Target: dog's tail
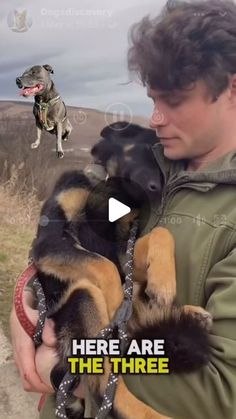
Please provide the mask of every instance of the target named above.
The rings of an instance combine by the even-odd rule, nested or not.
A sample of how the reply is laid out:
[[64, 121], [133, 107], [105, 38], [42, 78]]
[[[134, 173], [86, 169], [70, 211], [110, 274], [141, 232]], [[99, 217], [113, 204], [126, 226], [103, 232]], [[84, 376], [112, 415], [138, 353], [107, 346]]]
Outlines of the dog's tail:
[[169, 359], [168, 365], [170, 373], [190, 372], [198, 369], [208, 363], [210, 358], [210, 341], [208, 331], [209, 323], [211, 322], [210, 314], [208, 320], [202, 313], [196, 314], [185, 312], [182, 308], [175, 305], [164, 309], [151, 303], [145, 303], [140, 301], [135, 305], [134, 312], [131, 319], [128, 324], [128, 332], [130, 337], [137, 340], [140, 346], [142, 339], [148, 339], [152, 341], [155, 339], [164, 339], [164, 357]]

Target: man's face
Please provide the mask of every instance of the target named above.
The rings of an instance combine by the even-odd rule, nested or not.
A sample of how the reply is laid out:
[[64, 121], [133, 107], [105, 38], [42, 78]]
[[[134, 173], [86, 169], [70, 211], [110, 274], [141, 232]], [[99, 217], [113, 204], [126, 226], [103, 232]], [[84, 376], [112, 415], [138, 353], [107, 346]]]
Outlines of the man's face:
[[226, 102], [222, 96], [215, 102], [212, 101], [212, 96], [203, 80], [199, 80], [191, 90], [177, 91], [167, 92], [148, 88], [148, 96], [152, 98], [154, 103], [154, 110], [150, 122], [150, 126], [155, 129], [157, 134], [160, 138], [160, 141], [164, 148], [164, 154], [168, 159], [176, 160], [184, 158], [188, 159], [192, 159], [206, 155], [218, 146], [222, 138], [222, 134], [225, 127], [225, 116]]

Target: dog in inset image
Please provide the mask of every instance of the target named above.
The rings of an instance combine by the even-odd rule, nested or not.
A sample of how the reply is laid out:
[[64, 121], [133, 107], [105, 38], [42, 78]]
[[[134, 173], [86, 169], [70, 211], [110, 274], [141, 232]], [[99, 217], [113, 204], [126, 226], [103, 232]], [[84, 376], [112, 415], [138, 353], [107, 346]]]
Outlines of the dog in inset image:
[[[122, 302], [124, 294], [122, 284], [125, 275], [122, 267], [132, 223], [142, 212], [143, 205], [148, 207], [150, 201], [160, 201], [163, 184], [163, 176], [152, 153], [151, 147], [157, 140], [154, 131], [131, 124], [119, 131], [123, 123], [118, 122], [104, 128], [101, 133], [102, 139], [90, 150], [95, 162], [83, 171], [66, 172], [57, 182], [53, 192], [42, 208], [41, 216], [49, 222], [39, 225], [32, 253], [34, 262], [38, 270], [38, 277], [45, 293], [48, 316], [54, 320], [57, 339], [58, 361], [51, 373], [52, 382], [57, 389], [68, 367], [67, 357], [71, 355], [71, 339], [94, 338], [105, 327], [109, 324]], [[165, 339], [165, 356], [170, 360], [169, 365], [170, 371], [175, 373], [192, 371], [207, 363], [210, 355], [208, 332], [211, 322], [211, 317], [202, 307], [188, 306], [179, 307], [175, 302], [176, 289], [174, 240], [168, 230], [162, 227], [156, 227], [150, 233], [143, 235], [140, 228], [134, 251], [133, 269], [134, 279], [138, 289], [133, 299], [133, 314], [127, 325], [129, 339]], [[115, 418], [164, 419], [164, 416], [155, 411], [132, 395], [128, 390], [120, 375], [112, 409]], [[104, 374], [83, 376], [83, 381], [97, 402], [101, 403], [111, 368], [106, 357]], [[131, 212], [115, 222], [108, 222], [108, 201], [111, 196], [131, 207]], [[75, 407], [73, 396], [68, 409], [68, 418], [83, 418], [83, 405]]]
[[67, 141], [72, 130], [72, 126], [67, 116], [67, 111], [66, 106], [55, 87], [54, 83], [49, 76], [54, 73], [54, 72], [51, 66], [47, 64], [43, 65], [36, 65], [28, 69], [20, 76], [16, 78], [16, 84], [21, 90], [20, 95], [27, 97], [33, 96], [35, 99], [33, 110], [36, 122], [37, 134], [36, 140], [31, 145], [32, 149], [39, 147], [41, 139], [42, 131], [45, 130], [57, 136], [56, 146], [57, 154], [58, 158], [63, 158], [64, 154], [62, 146], [62, 140]]

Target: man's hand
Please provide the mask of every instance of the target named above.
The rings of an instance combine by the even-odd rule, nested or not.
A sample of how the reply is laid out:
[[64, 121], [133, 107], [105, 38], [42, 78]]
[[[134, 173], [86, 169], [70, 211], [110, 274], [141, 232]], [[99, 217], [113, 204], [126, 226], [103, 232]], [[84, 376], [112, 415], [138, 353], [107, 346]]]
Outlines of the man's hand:
[[[47, 350], [42, 351], [41, 355], [45, 354], [43, 359], [37, 355], [35, 360], [36, 353], [33, 340], [27, 334], [22, 327], [13, 308], [10, 318], [10, 323], [14, 360], [19, 370], [22, 383], [24, 390], [29, 392], [52, 393], [54, 392], [49, 381], [47, 385], [40, 377], [40, 371], [36, 371], [36, 359], [40, 358], [40, 365], [44, 364], [44, 371], [47, 366], [46, 365], [49, 360], [49, 355], [53, 358], [53, 354], [55, 354], [55, 348], [49, 346]], [[36, 325], [38, 318], [38, 314], [37, 310], [33, 310], [30, 306], [32, 302], [32, 294], [28, 291], [24, 291], [23, 296], [23, 302], [26, 313], [31, 322]], [[53, 342], [49, 338], [49, 342]], [[47, 363], [44, 363], [45, 359]]]
[[[44, 393], [53, 393], [54, 391], [50, 382], [50, 371], [57, 362], [56, 343], [56, 336], [54, 330], [54, 323], [52, 320], [46, 319], [43, 331], [42, 338], [43, 342], [37, 350], [35, 350], [34, 342], [28, 335], [22, 327], [13, 308], [11, 313], [10, 322], [12, 341], [14, 360], [19, 370], [24, 391]], [[31, 308], [32, 304], [32, 295], [30, 291], [24, 291], [23, 296], [23, 302], [25, 311], [28, 317], [35, 326], [38, 320], [38, 311]], [[82, 385], [79, 385], [74, 394], [80, 398], [84, 398], [84, 390]]]

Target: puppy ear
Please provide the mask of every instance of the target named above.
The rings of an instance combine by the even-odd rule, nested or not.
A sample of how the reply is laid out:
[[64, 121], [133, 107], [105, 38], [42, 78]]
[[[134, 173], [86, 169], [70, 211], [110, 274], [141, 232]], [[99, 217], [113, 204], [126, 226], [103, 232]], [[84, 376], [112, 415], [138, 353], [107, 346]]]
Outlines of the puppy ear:
[[113, 155], [118, 157], [123, 154], [122, 153], [122, 148], [119, 144], [115, 144], [113, 141], [109, 141], [106, 139], [102, 139], [102, 140], [94, 145], [91, 150], [91, 155], [92, 155], [95, 162], [99, 161], [105, 166], [107, 162]]
[[133, 137], [137, 136], [145, 130], [142, 126], [124, 121], [120, 121], [111, 124], [103, 128], [103, 129], [100, 134], [103, 138], [108, 138], [114, 137], [120, 139], [120, 138]]
[[105, 139], [110, 138], [112, 136], [113, 132], [113, 131], [110, 126], [110, 125], [106, 126], [105, 126], [100, 133], [100, 136]]
[[104, 127], [100, 134], [102, 137], [108, 139], [115, 136], [116, 137], [120, 137], [122, 136], [124, 131], [126, 131], [127, 127], [129, 126], [129, 122], [124, 121], [120, 121], [111, 124]]
[[46, 64], [42, 66], [49, 72], [53, 74], [54, 72], [54, 71], [51, 65]]

